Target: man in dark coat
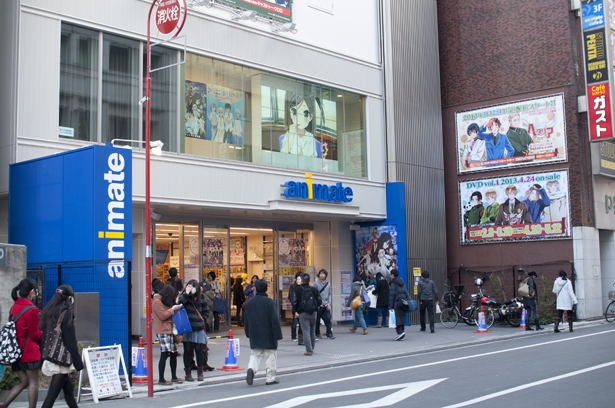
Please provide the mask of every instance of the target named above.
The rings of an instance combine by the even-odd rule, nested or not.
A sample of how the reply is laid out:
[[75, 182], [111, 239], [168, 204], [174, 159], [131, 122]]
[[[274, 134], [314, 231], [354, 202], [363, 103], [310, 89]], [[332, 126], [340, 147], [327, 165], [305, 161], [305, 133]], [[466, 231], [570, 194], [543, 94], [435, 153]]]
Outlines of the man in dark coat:
[[544, 329], [540, 326], [540, 322], [537, 307], [537, 286], [535, 282], [535, 278], [537, 278], [537, 274], [534, 270], [528, 273], [528, 279], [527, 283], [529, 288], [529, 297], [523, 297], [524, 306], [527, 312], [526, 317], [526, 331], [532, 331], [531, 324], [531, 317], [533, 313], [534, 318], [534, 322], [537, 330], [542, 330]]
[[429, 271], [423, 271], [421, 275], [423, 279], [420, 280], [417, 286], [417, 290], [420, 306], [420, 331], [426, 331], [425, 316], [425, 311], [427, 310], [429, 318], [430, 329], [431, 333], [435, 333], [434, 326], [435, 321], [434, 318], [434, 302], [438, 302], [438, 293], [434, 282], [429, 279]]
[[[388, 306], [390, 290], [388, 281], [384, 278], [381, 272], [376, 273], [376, 287], [372, 293], [377, 296], [377, 302], [376, 306], [378, 313], [378, 318], [377, 325], [374, 327], [378, 328], [382, 327], [383, 320], [385, 325], [388, 326]], [[383, 319], [383, 312], [385, 318]]]
[[395, 269], [390, 272], [392, 277], [389, 299], [389, 303], [390, 311], [394, 312], [396, 323], [396, 330], [397, 334], [393, 339], [397, 341], [405, 339], [405, 331], [404, 326], [409, 307], [403, 304], [402, 300], [408, 301], [410, 298], [403, 279], [399, 277], [399, 271]]
[[247, 302], [245, 308], [245, 335], [250, 341], [251, 354], [249, 362], [246, 380], [249, 385], [252, 385], [254, 376], [259, 367], [262, 360], [266, 358], [266, 385], [271, 385], [280, 383], [275, 378], [277, 366], [277, 353], [278, 341], [283, 339], [280, 322], [277, 313], [275, 302], [267, 297], [267, 282], [262, 279], [255, 281], [256, 295]]
[[[295, 288], [295, 297], [294, 301], [295, 317], [299, 319], [299, 323], [304, 334], [304, 341], [306, 349], [305, 356], [312, 356], [316, 340], [315, 331], [317, 311], [322, 302], [319, 292], [317, 289], [309, 285], [310, 279], [310, 274], [304, 273], [301, 286]], [[313, 310], [308, 310], [306, 304], [308, 303], [312, 303]], [[309, 290], [312, 295], [308, 297], [305, 295], [309, 295]], [[309, 302], [312, 297], [313, 301]]]

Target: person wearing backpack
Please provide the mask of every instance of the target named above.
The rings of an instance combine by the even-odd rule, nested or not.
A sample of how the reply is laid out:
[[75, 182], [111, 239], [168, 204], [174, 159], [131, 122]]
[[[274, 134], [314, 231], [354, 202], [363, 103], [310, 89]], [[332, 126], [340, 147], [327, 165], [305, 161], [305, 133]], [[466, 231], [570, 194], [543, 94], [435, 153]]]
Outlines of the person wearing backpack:
[[[83, 370], [84, 366], [79, 353], [73, 318], [74, 291], [69, 285], [61, 285], [56, 289], [56, 293], [43, 309], [40, 320], [43, 336], [42, 344], [44, 345], [42, 371], [44, 375], [51, 376], [51, 382], [42, 408], [52, 408], [61, 391], [64, 391], [65, 402], [71, 408], [78, 408], [77, 402], [74, 397], [74, 386], [69, 376], [71, 372]], [[48, 350], [49, 344], [44, 342], [58, 326], [61, 330], [61, 341], [70, 354], [71, 365], [67, 367], [48, 361], [49, 354], [53, 354], [53, 348]]]
[[569, 332], [573, 332], [573, 318], [572, 314], [573, 306], [579, 303], [573, 289], [571, 281], [567, 279], [567, 274], [565, 270], [559, 270], [559, 277], [555, 280], [552, 292], [556, 294], [556, 308], [558, 312], [558, 316], [555, 321], [554, 328], [554, 333], [560, 332], [559, 327], [560, 322], [562, 321], [564, 312], [568, 311]]
[[348, 328], [351, 332], [355, 333], [359, 325], [360, 324], [363, 329], [362, 335], [367, 335], [367, 326], [364, 317], [364, 313], [365, 303], [362, 295], [364, 288], [364, 283], [360, 275], [356, 275], [353, 279], [353, 283], [351, 287], [351, 291], [346, 303], [346, 307], [351, 307], [352, 301], [358, 296], [361, 300], [361, 306], [355, 309], [354, 324], [353, 328]]
[[295, 288], [295, 317], [299, 318], [299, 323], [304, 334], [304, 340], [306, 351], [303, 355], [312, 356], [315, 345], [315, 333], [317, 310], [322, 303], [319, 292], [316, 288], [309, 286], [310, 275], [305, 272], [301, 278], [302, 285]]
[[336, 339], [332, 332], [331, 311], [332, 292], [330, 283], [326, 281], [328, 273], [325, 269], [321, 269], [318, 274], [319, 279], [315, 280], [314, 286], [319, 292], [322, 302], [317, 312], [316, 331], [316, 338], [321, 339], [322, 337], [320, 333], [320, 319], [322, 318], [325, 324], [327, 338], [332, 339]]
[[538, 296], [537, 291], [537, 287], [535, 282], [535, 278], [537, 278], [537, 274], [534, 270], [528, 273], [527, 283], [528, 287], [528, 296], [523, 296], [523, 300], [524, 306], [527, 312], [526, 317], [526, 331], [533, 331], [531, 324], [531, 317], [533, 314], [536, 330], [541, 330], [545, 329], [541, 327], [537, 307], [537, 300]]
[[288, 295], [288, 299], [290, 302], [292, 311], [291, 334], [291, 341], [298, 341], [298, 345], [304, 345], [303, 338], [303, 333], [299, 325], [299, 339], [297, 336], [297, 326], [299, 322], [297, 317], [295, 317], [296, 313], [295, 306], [295, 289], [299, 286], [301, 286], [301, 278], [304, 272], [297, 272], [295, 275], [295, 280], [290, 286]]
[[29, 408], [36, 408], [38, 396], [38, 376], [40, 364], [40, 349], [43, 333], [39, 328], [39, 321], [38, 310], [32, 301], [37, 297], [37, 284], [33, 279], [25, 278], [17, 286], [12, 289], [11, 296], [15, 302], [11, 308], [9, 320], [14, 320], [17, 342], [21, 351], [21, 357], [11, 365], [12, 371], [18, 373], [19, 383], [13, 386], [0, 407], [4, 408], [9, 406], [14, 399], [28, 386]]

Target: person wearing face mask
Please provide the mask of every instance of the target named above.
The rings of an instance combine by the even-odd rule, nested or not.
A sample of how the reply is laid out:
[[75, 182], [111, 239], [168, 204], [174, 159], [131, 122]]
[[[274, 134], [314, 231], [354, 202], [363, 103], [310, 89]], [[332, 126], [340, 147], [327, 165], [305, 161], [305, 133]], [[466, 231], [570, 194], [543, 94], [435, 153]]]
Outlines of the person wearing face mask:
[[61, 285], [42, 311], [40, 321], [43, 332], [42, 344], [45, 345], [45, 338], [50, 335], [59, 322], [62, 332], [62, 342], [65, 348], [69, 351], [72, 362], [71, 366], [67, 367], [61, 366], [46, 359], [45, 350], [43, 350], [43, 358], [42, 370], [43, 374], [52, 377], [48, 392], [42, 407], [47, 408], [52, 408], [61, 391], [64, 391], [65, 400], [67, 405], [71, 408], [79, 407], [74, 397], [74, 387], [70, 378], [69, 374], [75, 371], [81, 371], [84, 367], [81, 357], [79, 353], [73, 320], [74, 318], [73, 306], [74, 302], [74, 293], [72, 288], [68, 285]]
[[11, 296], [15, 302], [10, 311], [9, 318], [15, 321], [17, 341], [22, 351], [21, 359], [12, 365], [12, 371], [18, 374], [19, 382], [10, 390], [1, 407], [8, 407], [13, 400], [20, 394], [22, 390], [28, 387], [29, 408], [36, 408], [38, 396], [38, 375], [40, 364], [40, 347], [43, 335], [39, 327], [38, 310], [32, 301], [37, 297], [37, 283], [32, 279], [26, 277], [17, 286], [12, 289]]
[[198, 281], [194, 280], [190, 280], [179, 298], [179, 303], [185, 307], [192, 330], [186, 333], [183, 340], [184, 350], [183, 358], [186, 376], [185, 381], [195, 381], [191, 374], [192, 369], [191, 366], [193, 356], [196, 352], [196, 356], [198, 381], [204, 381], [203, 372], [204, 361], [203, 356], [203, 349], [207, 342], [207, 336], [205, 332], [205, 323], [209, 315], [209, 311], [207, 301], [205, 297], [201, 292], [201, 288]]

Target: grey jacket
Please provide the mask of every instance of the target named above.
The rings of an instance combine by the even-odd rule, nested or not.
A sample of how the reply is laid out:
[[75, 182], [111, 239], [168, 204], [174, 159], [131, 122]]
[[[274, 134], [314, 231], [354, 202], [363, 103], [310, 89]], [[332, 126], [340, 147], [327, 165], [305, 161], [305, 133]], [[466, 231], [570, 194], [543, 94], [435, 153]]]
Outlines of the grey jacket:
[[357, 281], [359, 282], [353, 282], [350, 294], [346, 303], [346, 307], [350, 307], [353, 299], [358, 296], [360, 296], [362, 305], [363, 305], [364, 301], [362, 294], [362, 291], [364, 287], [364, 285], [362, 281]]
[[427, 301], [431, 300], [438, 301], [438, 293], [434, 282], [428, 278], [423, 278], [418, 282], [417, 289], [417, 294], [420, 301]]
[[[313, 285], [313, 287], [314, 287], [319, 291], [322, 303], [321, 306], [323, 307], [327, 305], [330, 305], [332, 300], [332, 292], [331, 285], [329, 282], [325, 282], [325, 284], [322, 283], [320, 279], [317, 279]], [[326, 283], [326, 287], [321, 291], [321, 290]]]

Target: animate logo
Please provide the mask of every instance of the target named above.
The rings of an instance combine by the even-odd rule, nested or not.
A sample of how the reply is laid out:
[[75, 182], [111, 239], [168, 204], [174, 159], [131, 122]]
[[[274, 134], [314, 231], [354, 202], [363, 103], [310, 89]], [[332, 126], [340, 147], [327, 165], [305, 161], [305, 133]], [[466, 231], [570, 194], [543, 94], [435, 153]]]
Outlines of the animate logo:
[[108, 257], [111, 261], [108, 264], [108, 272], [111, 277], [121, 278], [125, 275], [124, 260], [125, 236], [124, 232], [125, 226], [125, 211], [124, 202], [125, 198], [124, 185], [124, 180], [125, 176], [124, 171], [125, 162], [123, 156], [117, 153], [113, 153], [109, 155], [107, 162], [108, 166], [108, 172], [105, 172], [103, 178], [109, 183], [107, 193], [109, 201], [107, 205], [108, 215], [107, 219], [108, 223], [107, 231], [98, 231], [98, 238], [107, 240]]
[[348, 203], [353, 201], [353, 190], [349, 187], [343, 187], [341, 182], [335, 184], [330, 186], [323, 184], [314, 184], [312, 178], [312, 173], [305, 173], [306, 178], [304, 182], [288, 181], [281, 186], [285, 188], [283, 195], [287, 198], [292, 198], [314, 200], [330, 202], [335, 202]]

